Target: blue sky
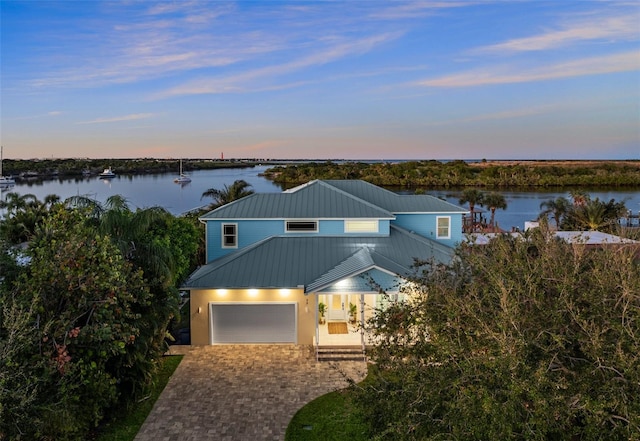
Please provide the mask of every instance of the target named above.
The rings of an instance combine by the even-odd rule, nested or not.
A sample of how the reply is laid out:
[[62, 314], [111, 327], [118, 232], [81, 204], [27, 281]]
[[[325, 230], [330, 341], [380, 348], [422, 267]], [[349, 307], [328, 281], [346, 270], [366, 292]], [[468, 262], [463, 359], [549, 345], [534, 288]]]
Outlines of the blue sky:
[[236, 1], [1, 1], [1, 140], [6, 158], [94, 157], [218, 158], [224, 153], [225, 158], [466, 159], [640, 159], [640, 2], [550, 0], [546, 1]]

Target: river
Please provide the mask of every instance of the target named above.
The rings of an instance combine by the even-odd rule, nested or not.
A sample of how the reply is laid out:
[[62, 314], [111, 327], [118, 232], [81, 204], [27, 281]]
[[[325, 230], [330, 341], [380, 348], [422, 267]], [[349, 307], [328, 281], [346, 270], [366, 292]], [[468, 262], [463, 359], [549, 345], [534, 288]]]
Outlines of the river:
[[[177, 215], [210, 203], [211, 199], [201, 199], [202, 193], [211, 188], [221, 189], [226, 185], [231, 185], [235, 180], [242, 179], [249, 183], [255, 192], [281, 192], [280, 186], [260, 176], [269, 166], [257, 166], [249, 168], [203, 170], [189, 172], [192, 182], [182, 185], [174, 183], [175, 174], [118, 175], [111, 179], [100, 179], [96, 176], [84, 178], [48, 180], [44, 181], [18, 182], [12, 189], [2, 192], [2, 200], [10, 190], [22, 195], [33, 194], [42, 201], [46, 195], [55, 194], [64, 199], [71, 196], [82, 195], [103, 202], [110, 196], [121, 195], [125, 197], [133, 208], [142, 208], [160, 206]], [[505, 196], [508, 209], [496, 211], [496, 220], [500, 227], [508, 230], [514, 227], [523, 228], [526, 221], [535, 220], [541, 211], [540, 204], [545, 201], [560, 196], [569, 197], [569, 191], [559, 190], [537, 191], [520, 191], [507, 190], [499, 192]], [[611, 199], [625, 202], [626, 206], [636, 214], [640, 211], [640, 191], [635, 190], [584, 189], [590, 196], [607, 202]], [[442, 198], [457, 205], [461, 191], [449, 190], [431, 190], [426, 193]]]

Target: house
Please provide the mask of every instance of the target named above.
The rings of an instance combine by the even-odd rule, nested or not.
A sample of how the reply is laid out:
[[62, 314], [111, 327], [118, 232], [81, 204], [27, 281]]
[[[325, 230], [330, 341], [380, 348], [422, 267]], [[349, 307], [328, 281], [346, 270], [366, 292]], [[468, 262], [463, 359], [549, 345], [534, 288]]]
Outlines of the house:
[[[199, 218], [206, 226], [206, 263], [190, 275], [183, 288], [190, 291], [191, 343], [197, 345], [236, 343], [287, 343], [304, 345], [349, 344], [364, 343], [363, 336], [344, 325], [351, 319], [366, 320], [373, 308], [401, 295], [401, 287], [415, 270], [415, 260], [448, 264], [454, 255], [454, 247], [462, 241], [462, 219], [467, 210], [429, 195], [400, 195], [363, 181], [353, 180], [315, 180], [280, 193], [254, 194], [218, 208]], [[319, 310], [320, 303], [326, 306], [324, 318]]]

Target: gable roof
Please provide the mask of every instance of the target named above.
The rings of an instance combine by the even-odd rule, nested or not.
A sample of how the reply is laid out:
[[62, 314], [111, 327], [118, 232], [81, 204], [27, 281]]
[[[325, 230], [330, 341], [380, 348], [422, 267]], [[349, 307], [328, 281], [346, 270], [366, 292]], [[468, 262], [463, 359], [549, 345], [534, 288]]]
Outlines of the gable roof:
[[202, 216], [201, 220], [214, 219], [274, 219], [295, 218], [299, 219], [318, 218], [326, 219], [335, 218], [366, 218], [393, 219], [394, 217], [390, 212], [365, 200], [361, 199], [338, 188], [317, 180], [280, 193], [256, 193], [220, 207]]
[[436, 213], [465, 213], [469, 211], [431, 195], [401, 195], [361, 180], [326, 180], [322, 182], [344, 191], [358, 198], [369, 202], [375, 205], [383, 208], [394, 214], [405, 213], [421, 213], [425, 212]]
[[342, 279], [359, 274], [374, 268], [407, 277], [414, 273], [414, 258], [424, 261], [433, 261], [441, 263], [448, 263], [454, 255], [453, 249], [398, 227], [392, 225], [389, 236], [360, 238], [360, 237], [328, 236], [301, 237], [279, 236], [272, 237], [211, 262], [195, 271], [184, 284], [182, 288], [292, 288], [305, 285], [305, 292], [313, 292], [328, 286]]

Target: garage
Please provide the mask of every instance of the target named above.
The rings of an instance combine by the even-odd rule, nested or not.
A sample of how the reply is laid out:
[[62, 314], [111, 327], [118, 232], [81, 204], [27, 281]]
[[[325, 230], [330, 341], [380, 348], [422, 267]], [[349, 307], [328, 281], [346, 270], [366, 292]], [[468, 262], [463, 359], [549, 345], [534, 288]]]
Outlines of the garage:
[[235, 303], [226, 304], [220, 303], [210, 303], [210, 318], [211, 344], [287, 343], [297, 344], [297, 303], [247, 303], [243, 304]]

